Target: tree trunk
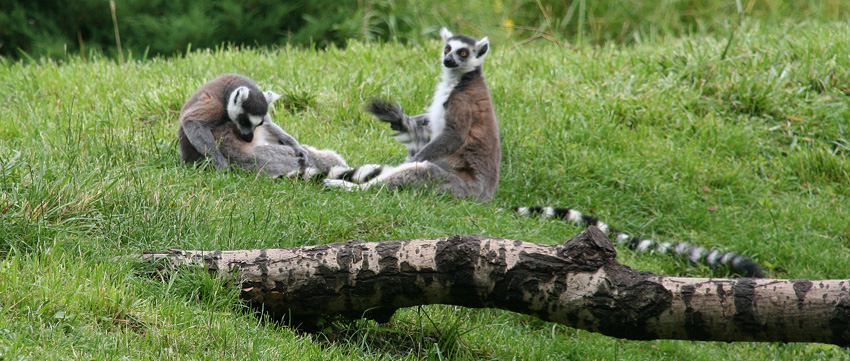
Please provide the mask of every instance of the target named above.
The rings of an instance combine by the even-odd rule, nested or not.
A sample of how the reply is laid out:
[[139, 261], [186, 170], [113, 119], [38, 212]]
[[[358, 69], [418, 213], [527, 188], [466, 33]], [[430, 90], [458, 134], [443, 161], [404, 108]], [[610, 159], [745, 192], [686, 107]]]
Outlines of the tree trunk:
[[140, 255], [146, 261], [159, 261], [159, 267], [201, 263], [213, 274], [233, 280], [242, 288], [242, 298], [275, 317], [304, 320], [323, 315], [339, 314], [349, 317], [369, 317], [385, 323], [398, 308], [430, 304], [449, 304], [475, 308], [497, 308], [534, 316], [544, 320], [620, 338], [637, 340], [668, 339], [724, 341], [817, 342], [850, 346], [850, 280], [810, 280], [690, 278], [662, 276], [629, 268], [616, 262], [616, 250], [602, 232], [592, 227], [562, 244], [551, 246], [506, 239], [472, 236], [367, 243], [360, 241], [297, 248], [225, 251], [173, 251]]

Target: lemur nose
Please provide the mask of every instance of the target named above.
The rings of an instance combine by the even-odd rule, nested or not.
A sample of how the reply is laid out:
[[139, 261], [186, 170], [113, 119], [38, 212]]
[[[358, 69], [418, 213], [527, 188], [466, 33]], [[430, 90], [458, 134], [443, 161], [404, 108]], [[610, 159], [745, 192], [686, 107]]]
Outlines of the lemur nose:
[[448, 67], [449, 68], [457, 67], [458, 65], [456, 61], [451, 57], [446, 57], [443, 62], [444, 66]]
[[248, 134], [239, 132], [240, 138], [244, 141], [249, 143], [253, 140], [253, 136], [254, 136], [253, 132], [247, 133]]

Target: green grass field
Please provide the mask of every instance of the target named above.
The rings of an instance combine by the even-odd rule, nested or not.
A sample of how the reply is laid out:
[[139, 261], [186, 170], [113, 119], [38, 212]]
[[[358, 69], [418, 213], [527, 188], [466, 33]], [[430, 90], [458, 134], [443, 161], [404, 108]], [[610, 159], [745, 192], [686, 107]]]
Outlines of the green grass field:
[[[345, 50], [221, 50], [124, 64], [96, 57], [60, 63], [43, 61], [28, 65], [0, 59], [0, 338], [0, 359], [125, 359], [464, 360], [738, 360], [850, 359], [848, 350], [820, 344], [703, 343], [676, 341], [633, 342], [610, 338], [503, 311], [434, 306], [403, 310], [386, 326], [364, 321], [331, 324], [323, 335], [304, 335], [246, 313], [235, 292], [191, 269], [162, 279], [152, 279], [112, 257], [149, 250], [273, 248], [339, 242], [351, 239], [374, 241], [476, 233], [550, 244], [561, 243], [581, 230], [562, 222], [518, 217], [498, 209], [520, 205], [557, 205], [577, 208], [621, 229], [665, 241], [687, 241], [753, 256], [776, 278], [848, 278], [850, 263], [850, 26], [844, 23], [759, 26], [756, 22], [739, 29], [726, 53], [727, 35], [662, 39], [631, 46], [584, 47], [578, 52], [552, 44], [493, 44], [485, 69], [500, 122], [504, 155], [501, 184], [492, 203], [485, 205], [420, 191], [347, 193], [296, 179], [270, 180], [243, 172], [215, 172], [182, 165], [174, 145], [179, 109], [186, 98], [204, 82], [225, 71], [247, 74], [262, 87], [285, 95], [273, 108], [274, 120], [303, 143], [337, 150], [352, 164], [402, 162], [402, 147], [386, 135], [392, 131], [363, 112], [362, 104], [374, 95], [398, 100], [410, 114], [425, 111], [439, 76], [437, 41], [420, 47], [352, 44]], [[666, 257], [619, 250], [620, 263], [666, 275], [723, 277], [727, 274]]]

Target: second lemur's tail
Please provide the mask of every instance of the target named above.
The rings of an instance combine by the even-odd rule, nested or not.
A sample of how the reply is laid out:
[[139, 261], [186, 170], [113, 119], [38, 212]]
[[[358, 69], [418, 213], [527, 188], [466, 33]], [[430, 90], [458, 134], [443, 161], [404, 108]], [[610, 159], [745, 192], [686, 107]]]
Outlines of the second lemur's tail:
[[543, 207], [514, 207], [514, 211], [523, 215], [537, 215], [547, 218], [556, 218], [566, 220], [576, 225], [585, 226], [594, 226], [598, 228], [611, 238], [617, 244], [622, 244], [638, 252], [645, 252], [649, 251], [686, 257], [695, 264], [703, 263], [714, 269], [726, 266], [733, 272], [748, 277], [764, 278], [764, 274], [759, 265], [749, 258], [732, 252], [723, 252], [689, 244], [685, 242], [680, 243], [660, 242], [631, 236], [622, 231], [612, 228], [597, 218], [569, 208]]

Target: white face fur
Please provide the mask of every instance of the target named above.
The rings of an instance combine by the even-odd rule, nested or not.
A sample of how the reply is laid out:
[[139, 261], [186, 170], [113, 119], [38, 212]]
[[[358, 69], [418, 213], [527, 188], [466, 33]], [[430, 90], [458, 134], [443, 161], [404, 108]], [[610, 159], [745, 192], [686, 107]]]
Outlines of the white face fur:
[[489, 42], [487, 36], [476, 42], [466, 37], [459, 37], [452, 40], [453, 34], [448, 30], [442, 27], [440, 34], [445, 43], [445, 47], [441, 51], [441, 61], [443, 68], [443, 79], [438, 85], [432, 102], [428, 110], [430, 123], [431, 139], [438, 137], [445, 128], [445, 103], [462, 75], [474, 70], [481, 65], [489, 50]]
[[489, 41], [486, 36], [473, 44], [457, 38], [451, 39], [453, 35], [448, 29], [442, 27], [440, 34], [445, 44], [441, 54], [441, 58], [444, 68], [462, 73], [467, 73], [482, 65], [489, 49]]
[[[248, 99], [250, 92], [250, 88], [242, 86], [234, 90], [229, 96], [227, 110], [229, 118], [233, 121], [236, 122], [240, 114], [243, 114], [243, 103]], [[258, 115], [246, 114], [253, 128], [259, 125], [263, 122], [265, 115]], [[282, 96], [272, 91], [265, 91], [263, 93], [268, 105], [270, 105]]]
[[[265, 114], [251, 114], [258, 113], [259, 108], [249, 112], [245, 112], [245, 102], [249, 99], [250, 91], [248, 87], [242, 86], [235, 89], [228, 98], [227, 107], [228, 118], [237, 126], [241, 139], [246, 142], [251, 142], [254, 137], [254, 131], [258, 126], [262, 125], [266, 117], [268, 117], [267, 108], [263, 110]], [[263, 94], [268, 106], [281, 96], [271, 91], [265, 91]]]

